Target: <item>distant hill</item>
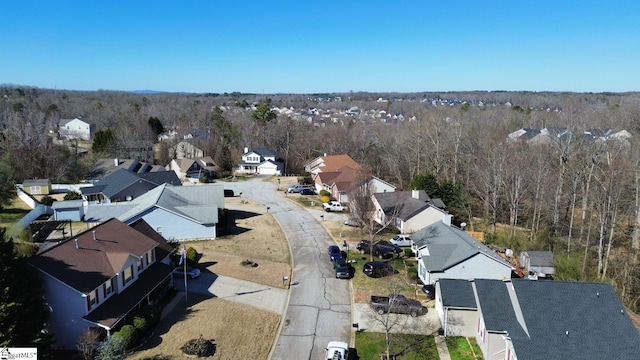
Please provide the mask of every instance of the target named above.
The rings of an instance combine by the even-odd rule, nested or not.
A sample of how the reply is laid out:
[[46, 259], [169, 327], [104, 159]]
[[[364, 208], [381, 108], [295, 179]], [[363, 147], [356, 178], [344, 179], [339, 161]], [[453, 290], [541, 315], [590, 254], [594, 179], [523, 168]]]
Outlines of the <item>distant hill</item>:
[[140, 94], [158, 94], [165, 93], [165, 91], [147, 90], [134, 90], [133, 93]]

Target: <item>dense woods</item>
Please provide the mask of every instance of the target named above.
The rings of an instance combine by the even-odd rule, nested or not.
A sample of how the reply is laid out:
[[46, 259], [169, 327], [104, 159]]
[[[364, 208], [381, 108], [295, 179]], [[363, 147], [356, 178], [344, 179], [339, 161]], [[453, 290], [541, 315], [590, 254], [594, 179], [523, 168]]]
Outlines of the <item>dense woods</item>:
[[[301, 174], [306, 161], [323, 154], [347, 154], [364, 166], [367, 172], [406, 190], [421, 183], [423, 177], [432, 178], [449, 200], [449, 209], [455, 216], [454, 221], [486, 232], [489, 243], [515, 250], [554, 250], [560, 280], [611, 281], [625, 303], [635, 309], [640, 308], [640, 270], [637, 263], [640, 244], [640, 93], [613, 94], [478, 92], [391, 94], [358, 93], [301, 95], [207, 94], [140, 94], [108, 91], [80, 92], [6, 86], [0, 88], [0, 119], [2, 126], [0, 173], [0, 196], [3, 203], [7, 200], [6, 182], [34, 178], [48, 178], [55, 182], [80, 182], [99, 158], [133, 158], [166, 166], [175, 153], [170, 150], [186, 138], [230, 173], [245, 148], [267, 147], [281, 153], [288, 174]], [[79, 117], [97, 127], [94, 143], [54, 140], [58, 120]], [[510, 133], [523, 128], [552, 130], [547, 141], [506, 141]], [[601, 137], [606, 130], [630, 132], [631, 137]], [[358, 112], [347, 111], [357, 106]]]

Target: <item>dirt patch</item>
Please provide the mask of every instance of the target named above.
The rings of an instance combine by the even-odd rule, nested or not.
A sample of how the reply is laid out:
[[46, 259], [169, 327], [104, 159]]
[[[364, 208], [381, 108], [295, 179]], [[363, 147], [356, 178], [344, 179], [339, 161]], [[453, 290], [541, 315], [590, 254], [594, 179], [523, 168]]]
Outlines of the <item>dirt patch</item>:
[[[135, 360], [151, 359], [156, 356], [163, 359], [188, 359], [179, 348], [188, 341], [202, 336], [215, 342], [216, 352], [212, 359], [266, 359], [275, 338], [282, 315], [217, 298], [199, 298], [194, 302], [195, 295], [189, 294], [189, 307], [187, 308], [183, 299], [162, 321], [154, 337], [133, 354], [129, 355], [126, 359]], [[235, 235], [226, 235], [215, 240], [192, 242], [186, 244], [197, 250], [202, 256], [199, 262], [201, 267], [217, 274], [254, 282], [274, 287], [283, 288], [282, 277], [291, 275], [290, 254], [288, 245], [279, 225], [263, 206], [246, 199], [237, 197], [225, 199], [225, 206], [237, 214]], [[257, 267], [249, 267], [242, 264], [246, 259], [256, 263]]]

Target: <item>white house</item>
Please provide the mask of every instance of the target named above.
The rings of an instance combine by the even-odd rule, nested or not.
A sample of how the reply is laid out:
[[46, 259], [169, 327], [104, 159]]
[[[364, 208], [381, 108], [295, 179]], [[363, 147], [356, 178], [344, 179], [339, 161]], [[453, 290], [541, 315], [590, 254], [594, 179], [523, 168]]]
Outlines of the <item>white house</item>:
[[509, 279], [513, 269], [512, 265], [486, 246], [478, 241], [462, 230], [441, 222], [437, 222], [418, 231], [411, 236], [413, 241], [412, 249], [418, 259], [418, 275], [423, 284], [430, 285], [440, 278], [457, 279], [470, 279], [474, 278], [495, 279]]
[[71, 119], [61, 119], [59, 122], [58, 131], [61, 137], [65, 138], [70, 139], [76, 138], [84, 140], [92, 140], [95, 130], [95, 125], [90, 124], [82, 120], [81, 117]]
[[449, 226], [451, 223], [451, 215], [444, 210], [445, 204], [439, 199], [432, 199], [422, 190], [412, 190], [411, 192], [407, 191], [395, 191], [376, 193], [372, 194], [372, 201], [376, 209], [374, 220], [380, 224], [383, 225], [390, 221], [394, 221], [393, 225], [403, 234], [413, 233], [425, 227], [437, 222], [443, 222]]
[[277, 153], [271, 150], [264, 148], [258, 148], [250, 151], [246, 146], [242, 155], [242, 161], [237, 165], [236, 173], [245, 174], [281, 175], [284, 171], [284, 162], [279, 157]]

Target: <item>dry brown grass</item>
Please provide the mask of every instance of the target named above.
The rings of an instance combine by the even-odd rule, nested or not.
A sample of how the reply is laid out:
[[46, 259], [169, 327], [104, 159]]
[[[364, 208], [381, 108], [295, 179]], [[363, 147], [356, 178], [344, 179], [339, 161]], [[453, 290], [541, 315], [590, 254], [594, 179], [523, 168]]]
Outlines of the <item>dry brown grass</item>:
[[[135, 360], [149, 359], [161, 355], [168, 359], [187, 359], [180, 349], [184, 343], [201, 335], [206, 339], [215, 340], [216, 352], [212, 359], [266, 359], [274, 341], [282, 315], [217, 298], [212, 299], [198, 299], [195, 304], [185, 308], [184, 299], [162, 321], [154, 337], [138, 351], [130, 355], [126, 359]], [[242, 211], [246, 215], [236, 221], [237, 226], [245, 230], [236, 235], [228, 235], [212, 241], [189, 242], [187, 246], [193, 246], [201, 255], [200, 264], [211, 272], [275, 287], [283, 288], [282, 275], [291, 274], [290, 253], [286, 240], [279, 226], [272, 216], [266, 212], [263, 206], [242, 198], [226, 198], [226, 208]], [[247, 259], [257, 262], [259, 267], [253, 268], [242, 266], [241, 262]], [[189, 295], [189, 303], [193, 303], [193, 296]]]
[[[216, 346], [215, 354], [211, 358], [224, 360], [239, 359], [266, 359], [275, 336], [280, 319], [280, 315], [248, 306], [217, 298], [200, 301], [185, 310], [183, 300], [160, 325], [152, 339], [139, 351], [126, 358], [132, 360], [150, 359], [156, 356], [161, 356], [165, 359], [187, 359], [180, 349], [188, 340], [197, 338], [201, 335], [206, 339], [213, 340]], [[192, 296], [188, 301], [192, 303]]]

